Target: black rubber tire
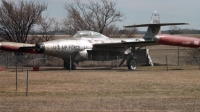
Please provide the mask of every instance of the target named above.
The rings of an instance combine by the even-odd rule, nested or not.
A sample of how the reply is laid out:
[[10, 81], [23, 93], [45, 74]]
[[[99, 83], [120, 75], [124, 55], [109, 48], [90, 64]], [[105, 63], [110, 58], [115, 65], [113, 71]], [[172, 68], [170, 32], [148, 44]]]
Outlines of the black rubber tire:
[[130, 58], [127, 62], [128, 69], [131, 70], [136, 70], [137, 64], [137, 63], [136, 59]]

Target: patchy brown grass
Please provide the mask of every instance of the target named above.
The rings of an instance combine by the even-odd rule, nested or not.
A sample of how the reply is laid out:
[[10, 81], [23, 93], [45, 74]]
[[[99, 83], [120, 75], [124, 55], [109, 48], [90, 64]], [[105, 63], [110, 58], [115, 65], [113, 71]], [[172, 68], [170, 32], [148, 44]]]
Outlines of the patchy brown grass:
[[[49, 68], [41, 68], [41, 71], [36, 72], [32, 71], [29, 71], [29, 90], [28, 97], [26, 97], [26, 72], [18, 72], [18, 90], [15, 90], [15, 69], [10, 69], [0, 72], [0, 111], [48, 111], [182, 111], [200, 111], [200, 71], [198, 66], [169, 66], [169, 71], [166, 71], [166, 66], [156, 66], [152, 67], [146, 66], [142, 67], [138, 67], [136, 71], [128, 71], [126, 67], [117, 69], [115, 68], [92, 68], [86, 67], [84, 68], [78, 67], [78, 70], [69, 72], [60, 67]], [[175, 56], [168, 60], [174, 62], [177, 60], [177, 47], [163, 46], [150, 46], [149, 49], [153, 62], [164, 63], [165, 65], [165, 55]], [[184, 50], [186, 48], [181, 48], [180, 55], [183, 56], [187, 56]], [[31, 70], [33, 68], [26, 68]]]
[[36, 72], [32, 71], [29, 71], [29, 90], [28, 97], [26, 97], [26, 72], [18, 72], [18, 91], [15, 90], [15, 69], [10, 69], [6, 71], [0, 71], [0, 110], [3, 111], [70, 111], [200, 111], [200, 74], [198, 66], [186, 67], [188, 66], [170, 66], [167, 72], [165, 66], [160, 66], [156, 67], [140, 67], [135, 71], [128, 71], [127, 68], [121, 68], [118, 70], [115, 68], [110, 69], [100, 68], [79, 68], [75, 71], [68, 71], [61, 68], [41, 68], [41, 71]]

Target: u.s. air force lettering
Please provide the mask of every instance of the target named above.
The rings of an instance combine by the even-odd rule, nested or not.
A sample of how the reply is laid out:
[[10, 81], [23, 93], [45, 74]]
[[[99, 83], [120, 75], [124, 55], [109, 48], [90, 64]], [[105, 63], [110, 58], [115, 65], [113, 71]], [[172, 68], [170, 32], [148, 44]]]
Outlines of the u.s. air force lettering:
[[54, 45], [53, 48], [55, 50], [80, 50], [80, 45]]

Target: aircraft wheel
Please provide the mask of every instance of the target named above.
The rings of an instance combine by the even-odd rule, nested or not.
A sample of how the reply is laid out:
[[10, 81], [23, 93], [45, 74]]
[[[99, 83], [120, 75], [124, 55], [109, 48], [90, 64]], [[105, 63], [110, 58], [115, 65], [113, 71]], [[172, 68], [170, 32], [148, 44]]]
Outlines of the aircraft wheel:
[[131, 58], [130, 58], [127, 63], [128, 69], [131, 70], [136, 70], [137, 63], [135, 59]]

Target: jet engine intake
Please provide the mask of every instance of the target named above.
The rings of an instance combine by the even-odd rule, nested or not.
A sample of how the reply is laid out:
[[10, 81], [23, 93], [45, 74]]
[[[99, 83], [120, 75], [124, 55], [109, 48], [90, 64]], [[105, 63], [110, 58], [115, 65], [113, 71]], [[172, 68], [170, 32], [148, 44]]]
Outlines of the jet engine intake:
[[44, 53], [45, 49], [45, 45], [42, 43], [37, 43], [35, 46], [35, 50], [39, 53]]

